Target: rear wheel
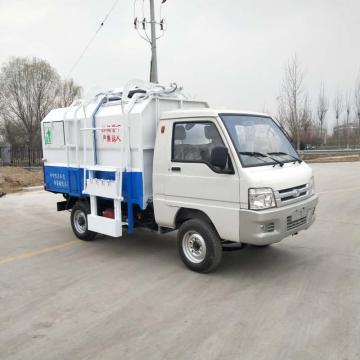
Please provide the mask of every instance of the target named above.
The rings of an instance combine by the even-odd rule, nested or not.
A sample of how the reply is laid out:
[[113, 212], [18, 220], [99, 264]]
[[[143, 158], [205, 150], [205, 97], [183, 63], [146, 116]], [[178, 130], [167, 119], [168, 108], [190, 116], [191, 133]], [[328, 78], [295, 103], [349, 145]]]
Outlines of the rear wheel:
[[204, 221], [197, 219], [193, 219], [185, 222], [180, 226], [177, 243], [179, 253], [181, 258], [187, 267], [194, 271], [205, 273], [215, 270], [220, 264], [222, 257], [222, 248], [221, 241], [216, 231], [212, 225]]
[[73, 207], [71, 213], [71, 224], [73, 231], [77, 238], [87, 241], [93, 240], [98, 233], [88, 230], [88, 224], [87, 215], [90, 214], [90, 208], [87, 202], [81, 201], [77, 201]]

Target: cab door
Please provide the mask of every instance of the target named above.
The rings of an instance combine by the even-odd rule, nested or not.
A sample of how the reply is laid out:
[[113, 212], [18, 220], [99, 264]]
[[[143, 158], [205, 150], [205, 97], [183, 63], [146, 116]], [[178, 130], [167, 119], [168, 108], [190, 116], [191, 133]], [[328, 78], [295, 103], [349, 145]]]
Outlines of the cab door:
[[172, 120], [172, 125], [171, 151], [167, 152], [167, 174], [164, 178], [164, 190], [167, 206], [171, 213], [180, 208], [196, 209], [202, 211], [211, 219], [221, 238], [234, 241], [239, 241], [239, 227], [240, 193], [239, 176], [230, 152], [226, 170], [221, 171], [210, 164], [212, 148], [219, 146], [228, 147], [224, 137], [214, 119], [187, 119], [185, 120]]

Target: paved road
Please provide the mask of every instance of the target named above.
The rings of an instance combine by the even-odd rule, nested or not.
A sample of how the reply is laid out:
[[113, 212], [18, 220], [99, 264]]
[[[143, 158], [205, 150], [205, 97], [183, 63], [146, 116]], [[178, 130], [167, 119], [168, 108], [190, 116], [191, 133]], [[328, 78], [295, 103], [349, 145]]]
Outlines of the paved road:
[[267, 249], [249, 248], [239, 252], [225, 253], [222, 265], [214, 274], [202, 275], [186, 270], [178, 258], [174, 235], [160, 236], [145, 232], [133, 237], [118, 239], [102, 238], [90, 243], [75, 240], [69, 225], [69, 213], [56, 213], [54, 205], [59, 196], [42, 192], [8, 195], [0, 200], [0, 359], [147, 359], [190, 359], [319, 360], [360, 359], [360, 163], [341, 163], [337, 164], [313, 164], [320, 199], [316, 222], [311, 229]]

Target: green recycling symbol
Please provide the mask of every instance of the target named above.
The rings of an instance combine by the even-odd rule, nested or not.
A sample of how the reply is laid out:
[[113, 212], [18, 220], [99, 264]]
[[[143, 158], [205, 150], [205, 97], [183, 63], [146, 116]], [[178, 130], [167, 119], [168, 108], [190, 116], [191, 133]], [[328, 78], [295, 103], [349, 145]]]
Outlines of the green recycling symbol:
[[52, 137], [51, 128], [47, 128], [46, 132], [45, 133], [45, 144], [51, 144], [52, 142]]

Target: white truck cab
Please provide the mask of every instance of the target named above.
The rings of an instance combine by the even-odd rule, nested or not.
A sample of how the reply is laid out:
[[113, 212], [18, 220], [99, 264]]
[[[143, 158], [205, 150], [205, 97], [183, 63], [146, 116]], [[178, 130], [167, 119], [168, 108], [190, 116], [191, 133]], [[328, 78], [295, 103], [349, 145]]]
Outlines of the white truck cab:
[[[159, 225], [175, 229], [193, 218], [199, 218], [204, 222], [209, 222], [221, 240], [261, 246], [272, 244], [309, 227], [315, 220], [315, 209], [318, 199], [314, 191], [314, 182], [311, 168], [301, 160], [282, 130], [270, 117], [264, 114], [238, 111], [199, 109], [167, 112], [161, 117], [155, 144], [153, 182], [155, 219]], [[180, 231], [180, 235], [184, 254], [186, 256], [186, 237], [193, 238], [192, 243], [206, 243], [201, 234], [190, 228], [190, 232]], [[188, 258], [193, 261], [202, 260], [205, 255], [199, 249], [192, 259], [190, 249]]]
[[[223, 248], [235, 244], [244, 245], [267, 246], [310, 227], [315, 219], [315, 210], [318, 200], [314, 187], [314, 181], [311, 168], [301, 160], [284, 132], [275, 121], [265, 114], [232, 110], [216, 110], [196, 102], [184, 104], [184, 100], [167, 110], [169, 101], [163, 112], [159, 106], [165, 99], [153, 94], [144, 100], [157, 105], [150, 128], [140, 135], [141, 123], [127, 118], [128, 123], [123, 123], [115, 107], [96, 114], [101, 105], [92, 112], [93, 127], [87, 127], [85, 112], [83, 129], [78, 125], [74, 125], [75, 133], [88, 130], [92, 131], [92, 150], [88, 148], [85, 134], [82, 143], [74, 145], [76, 150], [86, 149], [82, 165], [78, 153], [73, 153], [84, 179], [66, 178], [57, 167], [45, 158], [45, 189], [54, 192], [62, 192], [66, 200], [58, 205], [58, 210], [72, 209], [71, 222], [75, 235], [84, 240], [91, 240], [97, 232], [113, 236], [122, 236], [122, 226], [127, 226], [131, 234], [133, 227], [147, 227], [162, 233], [178, 229], [178, 250], [183, 261], [190, 269], [201, 272], [210, 272], [220, 264]], [[117, 131], [122, 126], [130, 131], [120, 133], [120, 148], [111, 148], [108, 143], [108, 130]], [[44, 156], [53, 156], [49, 147], [49, 118], [43, 120], [44, 132]], [[125, 157], [127, 145], [129, 153], [127, 164], [115, 162], [114, 154]], [[70, 181], [80, 181], [81, 194], [71, 191]], [[51, 182], [58, 177], [64, 180], [64, 189], [54, 188]], [[67, 161], [65, 168], [69, 173], [76, 168]], [[89, 154], [93, 153], [92, 164], [86, 165]], [[105, 106], [116, 106], [116, 103], [102, 101]], [[143, 103], [138, 113], [144, 114], [146, 107]], [[137, 163], [137, 172], [128, 165]], [[53, 116], [53, 121], [58, 122], [61, 116]], [[103, 120], [111, 115], [111, 124]], [[101, 148], [101, 137], [107, 141]], [[106, 156], [112, 151], [112, 156]]]

